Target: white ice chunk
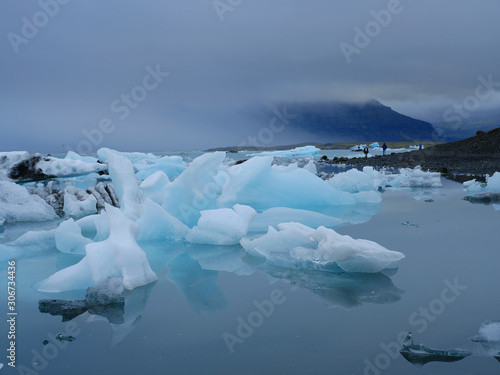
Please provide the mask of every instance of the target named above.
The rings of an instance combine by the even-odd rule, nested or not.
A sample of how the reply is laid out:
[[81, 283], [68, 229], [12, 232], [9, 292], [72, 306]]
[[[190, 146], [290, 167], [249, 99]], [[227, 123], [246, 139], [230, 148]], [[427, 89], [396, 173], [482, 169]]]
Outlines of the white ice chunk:
[[285, 222], [297, 222], [313, 228], [317, 228], [321, 226], [332, 228], [338, 227], [342, 223], [339, 219], [315, 212], [306, 210], [297, 209], [282, 207], [273, 207], [257, 215], [251, 222], [249, 231], [262, 233], [267, 231], [270, 226], [276, 228], [278, 227], [278, 224]]
[[6, 179], [6, 175], [11, 167], [20, 162], [30, 157], [30, 154], [26, 151], [14, 151], [10, 152], [0, 152], [0, 180]]
[[95, 162], [91, 163], [80, 160], [70, 159], [60, 159], [53, 157], [44, 157], [35, 165], [41, 169], [44, 174], [59, 177], [66, 177], [89, 174], [90, 173], [94, 173], [106, 170], [106, 165]]
[[472, 341], [479, 342], [484, 342], [495, 343], [500, 344], [500, 321], [495, 321], [485, 320], [481, 325], [479, 329], [479, 334], [473, 337], [472, 336]]
[[219, 173], [223, 161], [225, 157], [225, 152], [217, 152], [203, 154], [191, 162], [187, 169], [171, 183], [167, 185], [165, 199], [162, 205], [166, 210], [190, 227], [194, 226], [199, 219], [201, 210], [212, 209], [217, 208], [216, 200], [227, 178]]
[[343, 191], [351, 193], [356, 193], [364, 191], [372, 191], [376, 190], [373, 177], [372, 178], [370, 174], [374, 171], [367, 170], [368, 173], [362, 172], [355, 169], [351, 169], [347, 171], [335, 174], [332, 178], [328, 180], [328, 183], [336, 189], [340, 191]]
[[394, 178], [389, 181], [389, 184], [394, 187], [409, 188], [417, 188], [425, 187], [438, 188], [442, 187], [441, 178], [441, 174], [438, 172], [423, 171], [419, 166], [413, 169], [406, 168], [400, 169], [400, 174], [395, 176]]
[[352, 151], [362, 151], [366, 146], [366, 144], [360, 144], [358, 145], [353, 146], [349, 149]]
[[360, 239], [354, 239], [349, 236], [341, 235], [331, 229], [321, 227], [314, 229], [298, 223], [283, 223], [278, 225], [279, 231], [270, 227], [267, 234], [253, 240], [245, 238], [241, 240], [241, 244], [250, 254], [265, 257], [268, 263], [294, 267], [298, 265], [305, 267], [309, 264], [315, 267], [320, 266], [322, 267], [335, 264], [346, 272], [376, 273], [388, 268], [393, 268], [396, 262], [404, 258], [402, 253], [391, 251], [372, 241]]
[[496, 172], [491, 176], [486, 177], [486, 183], [481, 183], [474, 180], [466, 181], [463, 185], [466, 190], [467, 194], [475, 194], [489, 192], [500, 192], [500, 172]]
[[91, 243], [86, 246], [86, 255], [79, 263], [59, 271], [37, 285], [38, 291], [51, 292], [57, 292], [82, 289], [92, 286], [96, 286], [104, 282], [110, 277], [117, 276], [123, 278], [123, 287], [130, 290], [157, 280], [157, 276], [151, 269], [145, 254], [136, 241], [138, 229], [137, 225], [127, 217], [117, 208], [106, 205], [106, 212], [110, 226], [110, 236], [102, 242]]
[[164, 172], [160, 171], [154, 173], [142, 181], [140, 187], [144, 194], [144, 196], [161, 205], [165, 199], [166, 191], [166, 186], [170, 183], [169, 178]]
[[9, 181], [0, 181], [0, 220], [3, 220], [7, 223], [18, 222], [41, 221], [47, 221], [54, 220], [58, 218], [53, 208], [37, 195], [31, 195], [24, 187]]
[[200, 244], [223, 245], [228, 245], [237, 244], [247, 234], [250, 222], [258, 213], [251, 207], [236, 204], [232, 209], [226, 208], [201, 211], [201, 216], [197, 225], [187, 233], [186, 238], [189, 242]]
[[225, 184], [221, 195], [218, 200], [220, 205], [224, 207], [230, 207], [238, 203], [248, 205], [258, 210], [262, 210], [273, 207], [284, 207], [314, 210], [322, 210], [337, 205], [353, 205], [357, 201], [351, 195], [335, 189], [327, 182], [294, 164], [285, 167], [283, 166], [272, 165], [273, 157], [255, 157], [242, 164], [227, 168], [231, 177]]

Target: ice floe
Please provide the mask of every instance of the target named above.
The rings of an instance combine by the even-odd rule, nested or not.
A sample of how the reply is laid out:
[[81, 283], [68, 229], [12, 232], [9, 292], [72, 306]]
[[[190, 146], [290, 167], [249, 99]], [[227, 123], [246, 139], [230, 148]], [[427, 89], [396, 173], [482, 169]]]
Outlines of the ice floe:
[[372, 241], [360, 239], [354, 239], [350, 236], [340, 235], [332, 229], [321, 227], [314, 229], [298, 223], [282, 223], [278, 225], [278, 230], [270, 227], [267, 234], [255, 239], [243, 238], [240, 243], [250, 255], [264, 257], [268, 263], [288, 267], [314, 267], [334, 270], [336, 265], [340, 271], [349, 272], [359, 272], [376, 273], [388, 268], [395, 268], [398, 261], [405, 257], [402, 253], [389, 250]]

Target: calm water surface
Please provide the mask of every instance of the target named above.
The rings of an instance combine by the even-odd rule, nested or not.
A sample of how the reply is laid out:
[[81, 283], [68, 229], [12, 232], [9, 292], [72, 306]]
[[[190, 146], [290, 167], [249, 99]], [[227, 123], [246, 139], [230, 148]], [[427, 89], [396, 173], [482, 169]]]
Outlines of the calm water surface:
[[[33, 284], [60, 269], [78, 261], [79, 257], [57, 254], [17, 261], [17, 371], [21, 365], [33, 372], [17, 372], [8, 367], [6, 357], [1, 358], [4, 373], [53, 374], [350, 374], [499, 374], [500, 366], [481, 346], [470, 341], [485, 319], [500, 320], [499, 274], [500, 254], [499, 237], [500, 213], [491, 206], [473, 205], [463, 200], [462, 185], [443, 180], [445, 187], [428, 193], [425, 199], [415, 199], [412, 195], [421, 196], [421, 191], [384, 191], [381, 210], [364, 224], [344, 225], [336, 229], [340, 233], [375, 241], [389, 249], [399, 251], [407, 255], [394, 275], [343, 275], [270, 269], [245, 257], [239, 246], [186, 246], [182, 243], [150, 243], [146, 248], [152, 267], [159, 277], [158, 283], [134, 291], [127, 295], [123, 311], [84, 313], [64, 323], [61, 317], [39, 312], [38, 301], [47, 298], [82, 299], [85, 292], [60, 295], [42, 294], [33, 289]], [[455, 363], [432, 362], [420, 367], [409, 363], [398, 352], [398, 336], [409, 329], [413, 332], [414, 340], [435, 348], [460, 348], [472, 351], [474, 355]], [[59, 333], [70, 333], [76, 338], [73, 342], [57, 341], [52, 337]], [[5, 354], [8, 326], [3, 318], [1, 344]], [[0, 277], [7, 285], [7, 265], [3, 263]], [[2, 288], [3, 311], [7, 312], [6, 291]]]

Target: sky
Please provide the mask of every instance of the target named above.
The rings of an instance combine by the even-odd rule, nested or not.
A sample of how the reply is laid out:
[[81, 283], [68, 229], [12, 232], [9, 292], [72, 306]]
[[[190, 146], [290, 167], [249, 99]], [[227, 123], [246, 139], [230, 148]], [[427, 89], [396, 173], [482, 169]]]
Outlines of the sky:
[[[496, 0], [418, 0], [349, 1], [331, 0], [190, 0], [97, 1], [53, 0], [27, 1], [5, 0], [0, 7], [0, 150], [61, 153], [71, 150], [83, 153], [106, 147], [127, 151], [159, 151], [204, 148], [240, 144], [250, 137], [270, 127], [277, 110], [272, 104], [290, 101], [330, 101], [359, 102], [373, 98], [401, 113], [435, 123], [443, 122], [458, 127], [471, 116], [500, 108], [500, 21], [500, 2]], [[264, 106], [269, 112], [257, 120], [247, 114]], [[286, 131], [275, 135], [274, 143], [286, 142]]]

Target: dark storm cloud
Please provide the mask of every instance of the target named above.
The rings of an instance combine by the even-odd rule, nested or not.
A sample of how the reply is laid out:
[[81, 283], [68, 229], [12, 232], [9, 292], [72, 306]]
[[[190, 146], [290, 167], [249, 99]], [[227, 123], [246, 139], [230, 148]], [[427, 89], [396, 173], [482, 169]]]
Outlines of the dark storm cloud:
[[[0, 18], [1, 32], [0, 87], [2, 139], [0, 148], [58, 152], [93, 141], [92, 147], [108, 146], [121, 149], [150, 150], [196, 148], [239, 143], [261, 127], [267, 126], [267, 119], [258, 125], [241, 114], [259, 104], [283, 100], [339, 100], [356, 101], [374, 98], [407, 114], [430, 120], [440, 120], [445, 109], [473, 94], [480, 76], [491, 75], [500, 82], [498, 41], [500, 5], [497, 1], [370, 1], [299, 1], [199, 0], [187, 2], [146, 0], [141, 2], [43, 0], [3, 3]], [[149, 69], [170, 73], [156, 86], [146, 79]], [[479, 103], [486, 109], [499, 103], [497, 95]], [[107, 127], [101, 124], [108, 119], [113, 123]]]

